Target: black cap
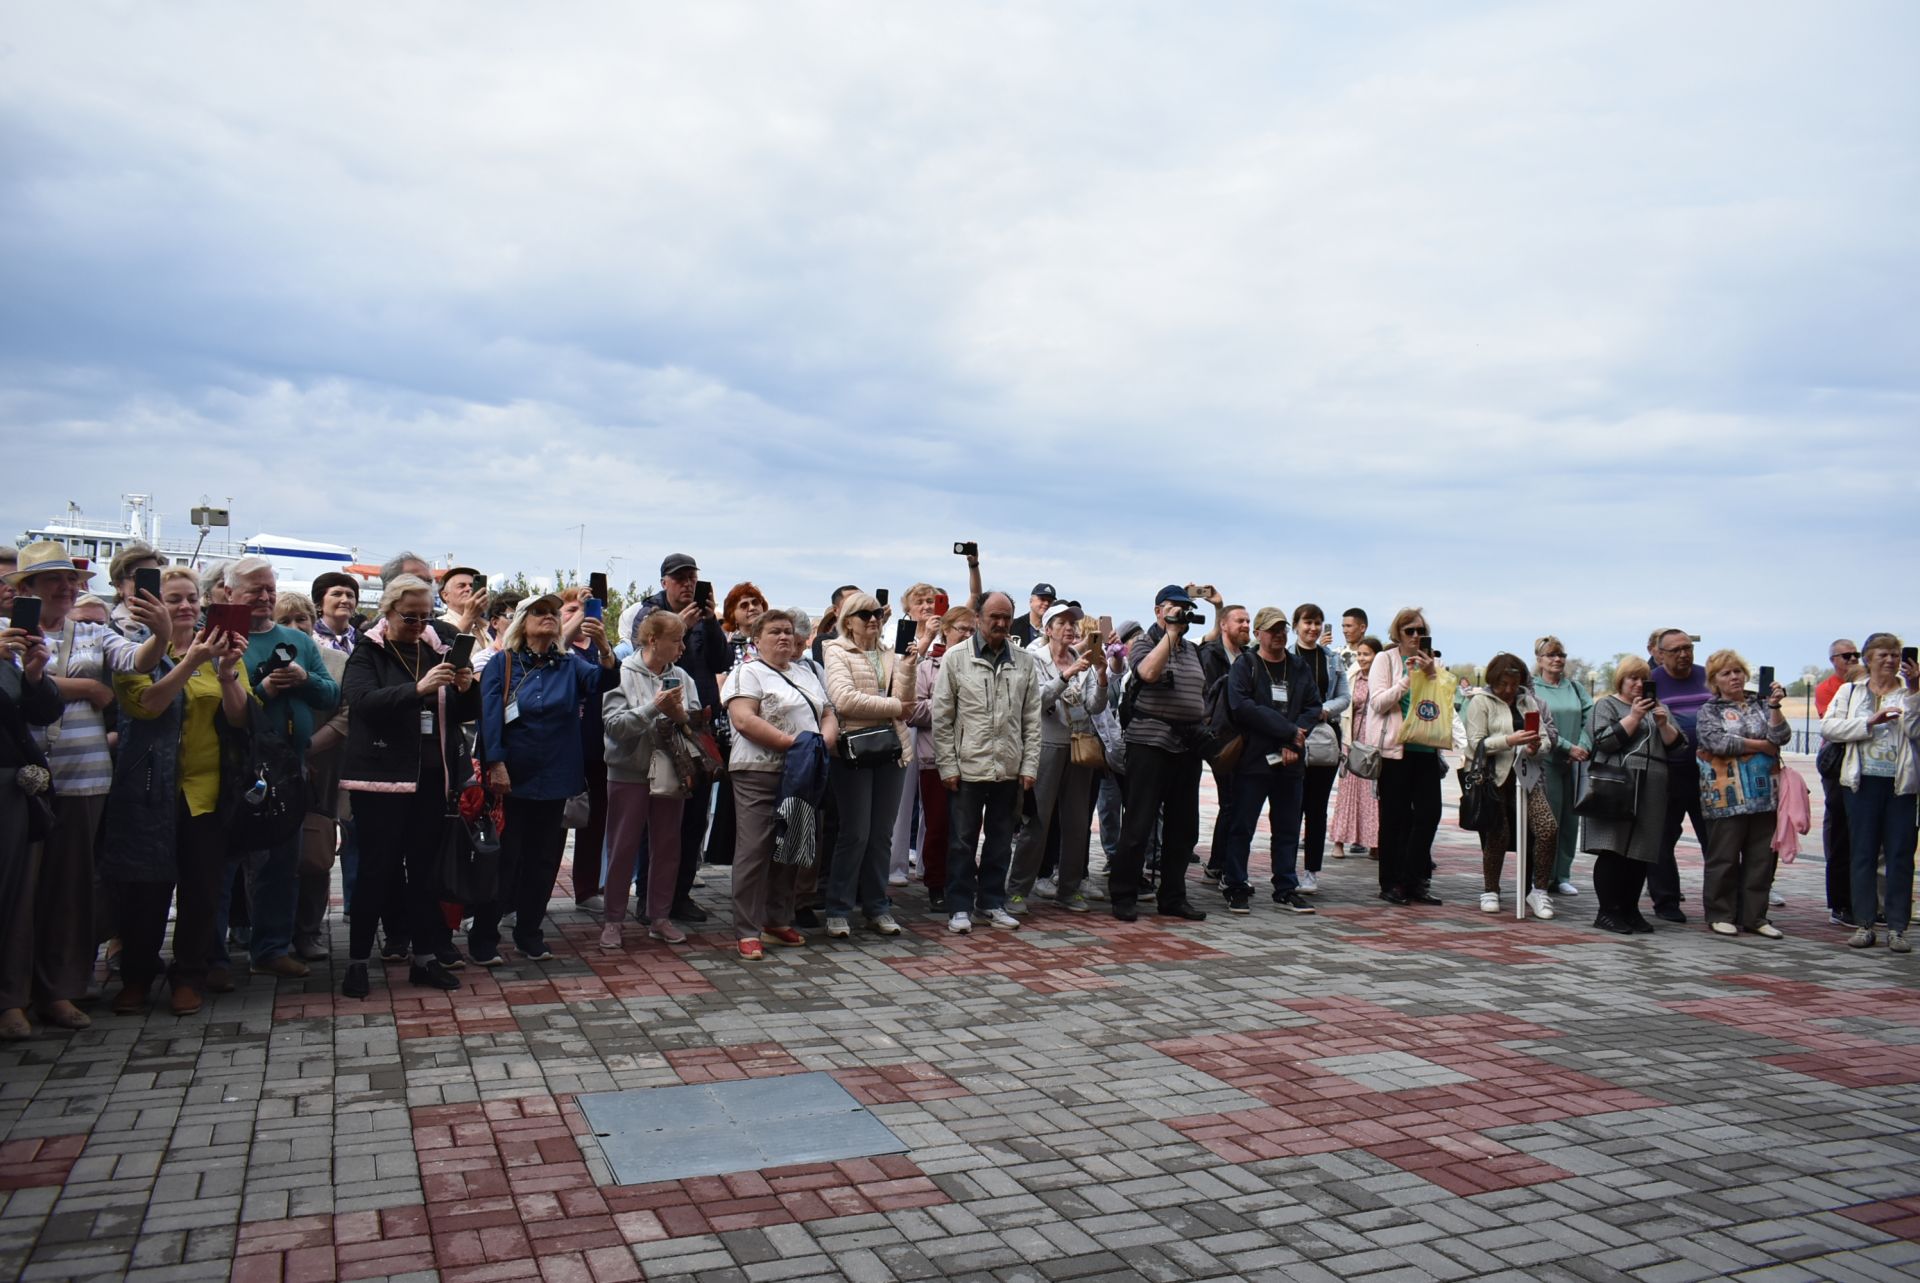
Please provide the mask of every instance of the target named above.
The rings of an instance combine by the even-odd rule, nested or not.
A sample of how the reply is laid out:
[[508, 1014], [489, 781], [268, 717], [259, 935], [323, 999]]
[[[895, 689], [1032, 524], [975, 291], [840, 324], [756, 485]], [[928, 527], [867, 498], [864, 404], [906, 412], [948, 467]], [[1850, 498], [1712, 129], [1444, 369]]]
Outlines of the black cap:
[[1155, 607], [1170, 601], [1190, 606], [1196, 604], [1183, 587], [1175, 584], [1168, 584], [1160, 590], [1155, 599]]
[[1043, 582], [1035, 584], [1031, 592], [1031, 596], [1043, 597], [1050, 601], [1057, 600], [1058, 595], [1053, 585]]
[[674, 553], [669, 555], [662, 561], [660, 573], [663, 578], [670, 576], [689, 569], [697, 569], [697, 561], [691, 556], [684, 553]]

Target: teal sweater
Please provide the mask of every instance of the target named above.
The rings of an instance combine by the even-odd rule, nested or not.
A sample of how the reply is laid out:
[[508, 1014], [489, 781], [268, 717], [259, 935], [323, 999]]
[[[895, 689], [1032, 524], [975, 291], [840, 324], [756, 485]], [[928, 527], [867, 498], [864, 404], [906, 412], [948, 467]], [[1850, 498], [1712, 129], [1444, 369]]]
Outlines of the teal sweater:
[[[244, 659], [255, 694], [262, 698], [269, 722], [277, 729], [284, 729], [292, 745], [304, 757], [314, 731], [332, 715], [340, 700], [340, 686], [330, 675], [317, 643], [306, 634], [280, 624], [251, 635]], [[269, 699], [262, 690], [261, 668], [271, 657], [274, 648], [284, 642], [295, 647], [297, 664], [309, 675], [305, 683]]]
[[1569, 749], [1577, 746], [1591, 751], [1593, 746], [1588, 721], [1594, 703], [1584, 686], [1574, 681], [1565, 681], [1553, 686], [1537, 676], [1533, 682], [1534, 692], [1549, 713], [1558, 733], [1558, 742], [1552, 753], [1553, 760], [1566, 762]]

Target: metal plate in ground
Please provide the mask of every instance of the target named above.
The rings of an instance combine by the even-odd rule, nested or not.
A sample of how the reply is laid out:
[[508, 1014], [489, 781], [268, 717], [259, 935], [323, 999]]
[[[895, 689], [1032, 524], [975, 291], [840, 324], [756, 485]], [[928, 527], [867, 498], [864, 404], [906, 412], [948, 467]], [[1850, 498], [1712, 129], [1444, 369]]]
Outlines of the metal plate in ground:
[[862, 1106], [829, 1073], [818, 1072], [739, 1081], [583, 1095], [577, 1099], [611, 1167], [615, 1183], [624, 1185], [904, 1152], [909, 1148]]

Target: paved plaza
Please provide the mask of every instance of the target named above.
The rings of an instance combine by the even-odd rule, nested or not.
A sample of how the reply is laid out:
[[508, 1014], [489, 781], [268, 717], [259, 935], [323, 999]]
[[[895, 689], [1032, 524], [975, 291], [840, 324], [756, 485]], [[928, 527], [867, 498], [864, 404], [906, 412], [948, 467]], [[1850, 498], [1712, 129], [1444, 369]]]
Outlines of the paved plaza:
[[[623, 1280], [1368, 1280], [1880, 1280], [1920, 1276], [1920, 962], [1887, 951], [1851, 952], [1826, 917], [1817, 827], [1782, 877], [1784, 942], [1710, 936], [1699, 919], [1699, 850], [1682, 846], [1694, 923], [1628, 939], [1593, 931], [1590, 892], [1548, 924], [1478, 912], [1479, 856], [1448, 810], [1434, 910], [1382, 904], [1369, 860], [1327, 860], [1315, 917], [1284, 915], [1263, 899], [1238, 918], [1195, 878], [1206, 923], [1037, 910], [1020, 932], [948, 935], [916, 885], [900, 896], [905, 936], [825, 941], [744, 964], [732, 952], [725, 869], [707, 869], [699, 898], [717, 926], [672, 949], [633, 931], [619, 955], [596, 948], [597, 927], [559, 894], [553, 962], [466, 970], [456, 995], [381, 982], [364, 1003], [337, 997], [340, 954], [302, 983], [258, 977], [191, 1017], [114, 1018], [96, 1003], [94, 1029], [0, 1048], [0, 1278], [285, 1281], [376, 1279], [614, 1283]], [[895, 1152], [620, 1185], [581, 1096], [822, 1073], [896, 1141]], [[753, 1143], [801, 1134], [776, 1116]]]

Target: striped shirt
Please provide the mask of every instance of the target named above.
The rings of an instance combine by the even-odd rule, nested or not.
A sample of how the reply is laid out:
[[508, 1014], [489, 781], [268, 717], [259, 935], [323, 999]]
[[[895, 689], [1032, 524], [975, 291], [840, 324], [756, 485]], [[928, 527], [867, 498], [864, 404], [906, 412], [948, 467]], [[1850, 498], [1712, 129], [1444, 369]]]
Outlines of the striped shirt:
[[[65, 796], [105, 795], [110, 789], [113, 764], [108, 745], [108, 714], [85, 699], [67, 703], [61, 720], [55, 726], [32, 729], [36, 740], [46, 753], [57, 792]], [[69, 622], [65, 628], [46, 637], [50, 653], [46, 671], [49, 676], [110, 682], [112, 674], [132, 672], [138, 646], [105, 625]], [[71, 654], [62, 656], [69, 632], [71, 637]]]

